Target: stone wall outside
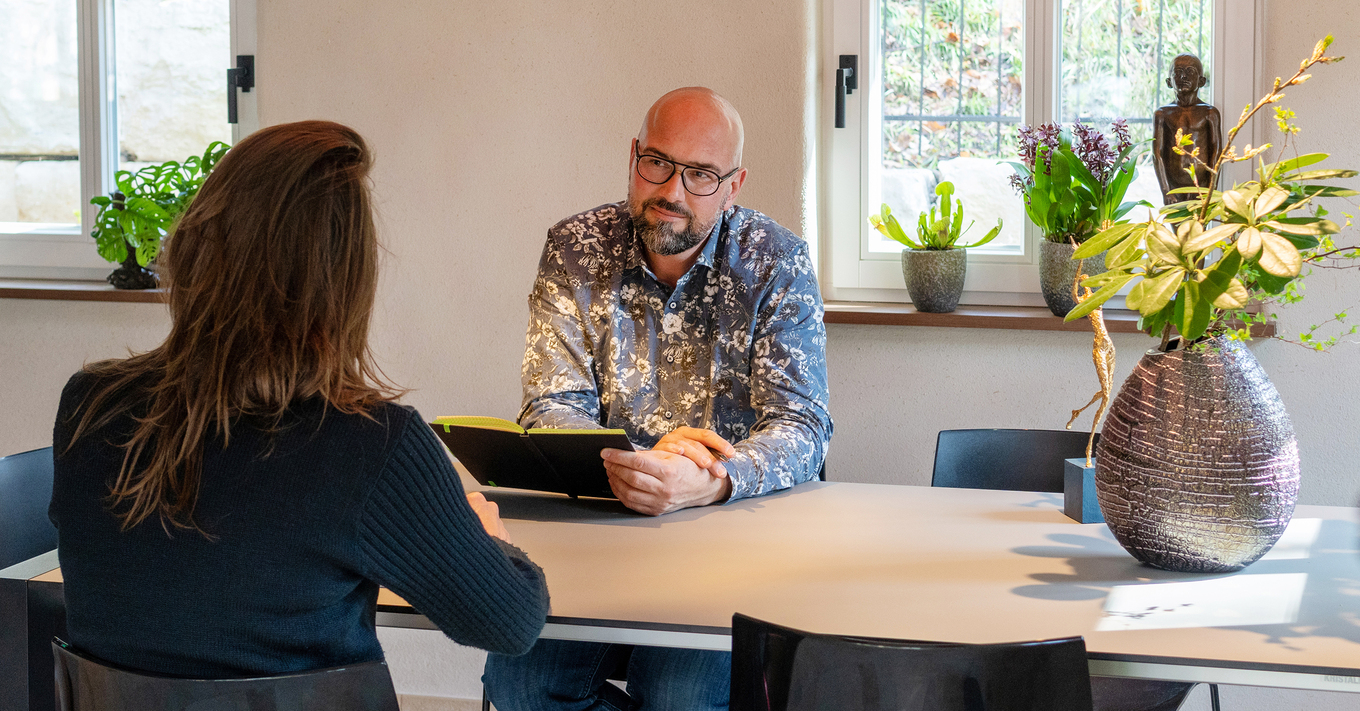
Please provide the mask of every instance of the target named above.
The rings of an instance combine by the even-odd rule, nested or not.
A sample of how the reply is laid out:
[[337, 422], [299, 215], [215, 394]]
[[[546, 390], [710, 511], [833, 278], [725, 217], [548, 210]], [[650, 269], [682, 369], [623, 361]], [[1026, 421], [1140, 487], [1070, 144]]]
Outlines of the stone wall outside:
[[[230, 129], [226, 121], [225, 70], [233, 64], [229, 46], [229, 6], [226, 0], [116, 0], [115, 5], [120, 152], [124, 160], [139, 161], [128, 168], [201, 154], [211, 140], [230, 141]], [[78, 155], [79, 139], [75, 1], [0, 0], [0, 103], [0, 153], [12, 156], [0, 160], [0, 222], [73, 223], [80, 219], [79, 169], [77, 160], [53, 159]], [[26, 155], [49, 160], [23, 159]]]

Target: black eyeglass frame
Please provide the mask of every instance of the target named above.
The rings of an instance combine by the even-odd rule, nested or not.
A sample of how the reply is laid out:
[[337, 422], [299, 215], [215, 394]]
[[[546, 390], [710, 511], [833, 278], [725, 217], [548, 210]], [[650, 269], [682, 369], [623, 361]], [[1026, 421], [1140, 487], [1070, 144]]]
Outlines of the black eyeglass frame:
[[[722, 184], [741, 170], [740, 165], [724, 176], [719, 176], [712, 192], [706, 193], [699, 193], [690, 188], [685, 178], [685, 170], [692, 169], [715, 175], [717, 174], [710, 169], [681, 163], [659, 156], [649, 154], [645, 156], [640, 152], [640, 148], [635, 143], [635, 171], [639, 177], [652, 184], [663, 185], [671, 180], [679, 169], [682, 185], [685, 190], [696, 197], [706, 197], [716, 194]], [[643, 156], [670, 164], [672, 169], [665, 179], [658, 181], [651, 180], [641, 173], [640, 166], [640, 161]]]

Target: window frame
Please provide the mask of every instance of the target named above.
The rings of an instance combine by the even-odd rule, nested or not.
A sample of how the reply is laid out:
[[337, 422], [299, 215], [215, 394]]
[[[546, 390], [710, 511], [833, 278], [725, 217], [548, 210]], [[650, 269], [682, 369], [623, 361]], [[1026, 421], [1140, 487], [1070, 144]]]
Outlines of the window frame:
[[[869, 231], [867, 218], [877, 207], [868, 205], [871, 170], [880, 150], [869, 142], [882, 140], [868, 128], [873, 117], [881, 114], [881, 63], [878, 59], [880, 0], [826, 0], [823, 10], [820, 132], [823, 151], [819, 166], [822, 179], [818, 199], [823, 205], [817, 222], [823, 295], [827, 301], [909, 302], [898, 260], [863, 258]], [[1264, 0], [1213, 0], [1211, 100], [1231, 126], [1237, 112], [1232, 107], [1253, 103], [1264, 84], [1261, 56], [1265, 17]], [[1058, 116], [1061, 0], [1025, 0], [1022, 122], [1033, 126]], [[1024, 256], [969, 253], [968, 275], [961, 304], [1004, 306], [1044, 306], [1038, 278], [1038, 229], [1026, 220]], [[834, 129], [835, 77], [840, 55], [857, 54], [861, 71], [859, 89], [845, 99], [846, 128]], [[1256, 120], [1238, 136], [1238, 143], [1260, 145], [1263, 122]], [[1224, 176], [1229, 181], [1245, 179], [1245, 168], [1234, 165]]]
[[[77, 227], [55, 229], [48, 225], [0, 231], [0, 278], [56, 279], [101, 281], [116, 267], [97, 255], [91, 235], [97, 210], [91, 209], [90, 198], [112, 192], [118, 163], [118, 115], [116, 90], [115, 0], [76, 0], [81, 224]], [[256, 54], [256, 0], [230, 0], [230, 58], [232, 65], [237, 54]], [[232, 129], [233, 143], [258, 128], [257, 91], [238, 93], [238, 123]], [[227, 67], [223, 65], [223, 89]]]

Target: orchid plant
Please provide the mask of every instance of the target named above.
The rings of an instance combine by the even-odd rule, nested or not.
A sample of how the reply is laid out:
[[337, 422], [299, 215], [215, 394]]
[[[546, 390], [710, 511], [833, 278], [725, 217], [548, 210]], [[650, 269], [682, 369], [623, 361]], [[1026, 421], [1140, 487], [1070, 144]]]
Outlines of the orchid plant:
[[1122, 202], [1127, 190], [1134, 177], [1138, 150], [1132, 141], [1126, 120], [1116, 119], [1112, 124], [1114, 144], [1100, 130], [1077, 122], [1068, 133], [1059, 124], [1045, 123], [1035, 128], [1020, 126], [1018, 152], [1021, 162], [1008, 161], [1017, 173], [1010, 177], [1013, 188], [1024, 197], [1027, 215], [1049, 241], [1081, 244], [1102, 229], [1124, 217], [1139, 202]]
[[[1232, 145], [1237, 134], [1258, 111], [1283, 99], [1282, 89], [1303, 84], [1311, 67], [1344, 59], [1325, 56], [1333, 38], [1327, 35], [1287, 82], [1277, 78], [1271, 91], [1243, 111], [1220, 156], [1200, 156], [1190, 137], [1178, 132], [1173, 150], [1209, 170], [1209, 184], [1174, 190], [1192, 199], [1163, 207], [1159, 217], [1141, 223], [1110, 226], [1076, 250], [1073, 259], [1087, 258], [1108, 249], [1106, 272], [1086, 278], [1081, 285], [1096, 290], [1065, 318], [1069, 321], [1086, 316], [1131, 283], [1126, 305], [1140, 312], [1140, 329], [1161, 339], [1160, 351], [1187, 347], [1219, 333], [1242, 340], [1250, 339], [1250, 325], [1268, 318], [1247, 306], [1256, 303], [1292, 303], [1301, 299], [1305, 267], [1334, 268], [1355, 265], [1344, 261], [1360, 259], [1360, 246], [1338, 247], [1332, 236], [1342, 230], [1315, 200], [1325, 197], [1350, 197], [1358, 192], [1319, 181], [1356, 177], [1356, 170], [1319, 168], [1326, 154], [1285, 155], [1300, 128], [1290, 122], [1293, 112], [1276, 106], [1275, 119], [1283, 138], [1276, 162], [1266, 163], [1263, 156], [1272, 145], [1248, 146], [1241, 153]], [[1218, 187], [1222, 169], [1228, 164], [1256, 160], [1256, 178], [1221, 192]], [[1336, 343], [1338, 339], [1316, 340], [1310, 331], [1300, 337], [1300, 344], [1321, 350]], [[1344, 321], [1344, 311], [1333, 320]]]

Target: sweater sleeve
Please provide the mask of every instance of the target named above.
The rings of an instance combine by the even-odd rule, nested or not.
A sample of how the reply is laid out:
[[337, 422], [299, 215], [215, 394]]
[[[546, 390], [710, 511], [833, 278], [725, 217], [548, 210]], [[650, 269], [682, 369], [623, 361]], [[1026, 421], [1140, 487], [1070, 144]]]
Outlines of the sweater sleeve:
[[359, 516], [358, 534], [365, 575], [403, 597], [456, 642], [512, 656], [526, 652], [533, 644], [546, 621], [550, 601], [543, 572], [524, 552], [487, 534], [468, 502], [457, 474], [436, 438], [417, 414], [408, 419]]

